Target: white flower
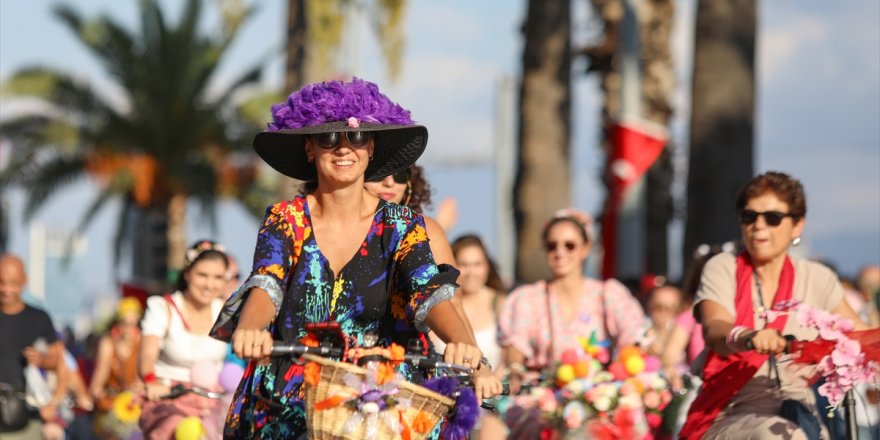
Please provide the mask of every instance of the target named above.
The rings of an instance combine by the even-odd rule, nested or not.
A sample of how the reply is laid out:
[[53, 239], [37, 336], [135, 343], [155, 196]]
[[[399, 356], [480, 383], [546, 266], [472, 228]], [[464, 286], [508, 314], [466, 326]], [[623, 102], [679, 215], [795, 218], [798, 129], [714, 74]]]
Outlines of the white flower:
[[368, 403], [364, 403], [361, 407], [361, 412], [365, 413], [366, 414], [377, 414], [379, 411], [379, 407], [377, 403], [373, 402], [366, 402]]
[[612, 402], [611, 398], [603, 395], [599, 397], [593, 402], [593, 406], [599, 411], [607, 411], [610, 409]]

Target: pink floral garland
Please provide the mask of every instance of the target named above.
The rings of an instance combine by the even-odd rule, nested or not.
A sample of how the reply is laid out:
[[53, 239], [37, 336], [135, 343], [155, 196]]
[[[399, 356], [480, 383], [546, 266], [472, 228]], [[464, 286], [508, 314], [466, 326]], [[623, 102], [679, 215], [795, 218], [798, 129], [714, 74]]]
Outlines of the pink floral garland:
[[811, 341], [795, 341], [790, 348], [792, 361], [799, 364], [816, 364], [818, 375], [825, 379], [825, 383], [818, 388], [819, 394], [827, 398], [832, 410], [837, 408], [842, 401], [847, 391], [851, 390], [857, 385], [874, 383], [880, 375], [880, 362], [868, 358], [859, 340], [850, 337], [855, 327], [852, 321], [842, 317], [797, 301], [778, 304], [772, 309], [764, 312], [760, 315], [770, 323], [783, 314], [795, 313], [798, 324], [803, 327], [818, 330], [818, 339]]

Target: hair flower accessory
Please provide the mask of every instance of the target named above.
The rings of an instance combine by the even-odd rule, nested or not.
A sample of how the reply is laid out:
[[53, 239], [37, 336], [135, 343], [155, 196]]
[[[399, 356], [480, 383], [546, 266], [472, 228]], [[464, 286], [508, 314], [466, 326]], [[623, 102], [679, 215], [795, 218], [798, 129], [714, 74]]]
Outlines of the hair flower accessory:
[[219, 243], [209, 240], [200, 240], [192, 245], [185, 253], [185, 259], [184, 263], [185, 267], [191, 266], [200, 255], [205, 252], [212, 250], [226, 254], [226, 247]]
[[586, 212], [573, 208], [563, 208], [555, 212], [552, 219], [571, 219], [573, 220], [583, 227], [589, 241], [590, 242], [594, 242], [594, 221], [591, 215]]

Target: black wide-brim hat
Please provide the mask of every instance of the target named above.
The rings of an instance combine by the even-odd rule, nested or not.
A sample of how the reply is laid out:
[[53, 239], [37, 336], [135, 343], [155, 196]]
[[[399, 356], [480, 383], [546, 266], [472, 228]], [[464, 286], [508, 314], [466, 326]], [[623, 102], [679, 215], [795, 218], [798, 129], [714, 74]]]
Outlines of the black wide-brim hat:
[[376, 181], [410, 167], [423, 153], [427, 145], [428, 133], [426, 127], [419, 125], [397, 125], [360, 122], [357, 127], [352, 127], [345, 121], [337, 121], [293, 129], [283, 129], [275, 131], [265, 131], [256, 135], [253, 142], [254, 148], [260, 157], [273, 168], [284, 175], [303, 181], [317, 181], [316, 164], [308, 162], [305, 147], [305, 136], [323, 133], [364, 131], [373, 133], [374, 149], [372, 158], [365, 172], [365, 181]]

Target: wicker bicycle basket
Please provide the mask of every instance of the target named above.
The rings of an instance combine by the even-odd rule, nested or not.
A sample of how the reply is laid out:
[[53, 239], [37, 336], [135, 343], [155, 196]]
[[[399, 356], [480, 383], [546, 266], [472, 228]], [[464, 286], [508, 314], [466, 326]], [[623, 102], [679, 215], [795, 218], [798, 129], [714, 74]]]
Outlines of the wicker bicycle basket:
[[[346, 422], [353, 414], [355, 410], [346, 405], [342, 405], [321, 410], [314, 410], [315, 403], [336, 395], [350, 395], [353, 391], [346, 386], [343, 379], [346, 374], [352, 373], [363, 379], [367, 373], [365, 369], [353, 364], [334, 361], [316, 355], [304, 354], [303, 359], [320, 365], [320, 379], [316, 386], [305, 385], [306, 411], [309, 440], [358, 440], [366, 438], [365, 428], [363, 424], [353, 432], [346, 434], [343, 428]], [[434, 427], [454, 407], [454, 401], [447, 397], [417, 385], [401, 380], [398, 384], [398, 397], [410, 399], [412, 403], [403, 413], [403, 418], [408, 426], [413, 426], [413, 421], [421, 411], [428, 416]], [[386, 424], [380, 421], [377, 425], [379, 439], [395, 439], [400, 437], [399, 433], [394, 431]], [[425, 439], [430, 432], [422, 433], [410, 430], [412, 440]]]

